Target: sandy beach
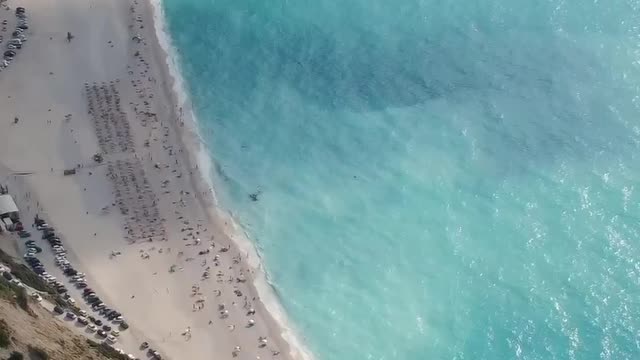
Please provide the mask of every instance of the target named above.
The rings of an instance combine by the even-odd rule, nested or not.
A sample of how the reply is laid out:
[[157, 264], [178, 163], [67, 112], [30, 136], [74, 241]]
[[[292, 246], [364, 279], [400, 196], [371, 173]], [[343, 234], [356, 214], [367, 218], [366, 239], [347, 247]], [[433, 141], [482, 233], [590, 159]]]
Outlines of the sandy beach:
[[[0, 19], [7, 21], [0, 46], [4, 49], [15, 25], [14, 7], [25, 7], [29, 19], [28, 38], [13, 60], [0, 74], [0, 183], [8, 186], [29, 228], [36, 213], [54, 227], [64, 241], [68, 258], [105, 302], [122, 313], [130, 327], [121, 337], [118, 347], [141, 358], [146, 358], [146, 353], [138, 348], [144, 340], [169, 359], [294, 359], [302, 357], [293, 353], [281, 336], [282, 331], [264, 307], [253, 284], [254, 270], [229, 236], [234, 229], [215, 209], [212, 193], [197, 167], [197, 155], [201, 149], [191, 121], [174, 94], [165, 54], [156, 36], [151, 5], [146, 0], [98, 1], [62, 0], [56, 1], [10, 0], [0, 10]], [[49, 272], [62, 279], [62, 272], [56, 268], [50, 248], [43, 241], [41, 259]], [[72, 288], [73, 296], [85, 309], [79, 290]], [[24, 253], [24, 246], [17, 241], [16, 254]], [[64, 170], [75, 169], [76, 174], [64, 176]], [[94, 161], [94, 154], [102, 155], [102, 162]]]

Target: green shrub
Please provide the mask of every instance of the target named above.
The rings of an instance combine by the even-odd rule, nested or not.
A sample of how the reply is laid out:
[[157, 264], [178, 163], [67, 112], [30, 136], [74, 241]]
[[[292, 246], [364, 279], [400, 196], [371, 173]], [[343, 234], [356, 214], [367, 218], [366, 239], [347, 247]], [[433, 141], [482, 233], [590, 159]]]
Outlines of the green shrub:
[[22, 353], [15, 351], [13, 351], [8, 359], [9, 360], [22, 360], [24, 359], [24, 355]]
[[5, 264], [11, 268], [11, 273], [20, 280], [27, 285], [37, 290], [47, 292], [54, 294], [56, 293], [54, 289], [49, 286], [34, 272], [27, 266], [23, 264], [18, 262], [12, 257], [5, 253], [4, 251], [0, 250], [0, 262]]
[[26, 290], [23, 288], [18, 288], [16, 292], [16, 301], [20, 307], [21, 308], [25, 311], [29, 312], [30, 310], [28, 304], [28, 300]]
[[28, 349], [29, 351], [29, 355], [32, 360], [48, 360], [49, 356], [44, 349], [37, 347], [29, 345]]
[[11, 333], [10, 329], [8, 325], [4, 319], [0, 319], [0, 348], [7, 348], [11, 343]]
[[13, 298], [14, 292], [11, 285], [4, 277], [0, 277], [0, 298], [9, 299]]

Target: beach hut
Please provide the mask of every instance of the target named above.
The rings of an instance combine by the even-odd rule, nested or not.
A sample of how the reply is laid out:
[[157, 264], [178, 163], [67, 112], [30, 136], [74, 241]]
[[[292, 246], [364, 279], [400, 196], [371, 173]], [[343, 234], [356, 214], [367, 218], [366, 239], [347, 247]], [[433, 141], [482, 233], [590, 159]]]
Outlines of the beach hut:
[[13, 221], [19, 221], [19, 211], [11, 195], [5, 194], [0, 196], [0, 219], [4, 219], [7, 218]]

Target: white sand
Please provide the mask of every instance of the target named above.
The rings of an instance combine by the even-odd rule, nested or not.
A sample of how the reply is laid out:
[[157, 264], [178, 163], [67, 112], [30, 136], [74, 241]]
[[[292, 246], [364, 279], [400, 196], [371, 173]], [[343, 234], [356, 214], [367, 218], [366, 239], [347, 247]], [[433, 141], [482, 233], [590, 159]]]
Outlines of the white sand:
[[[10, 193], [16, 197], [25, 223], [30, 225], [36, 212], [46, 219], [61, 235], [71, 261], [78, 270], [86, 273], [89, 284], [108, 305], [120, 311], [131, 326], [117, 346], [142, 358], [138, 345], [145, 340], [170, 359], [230, 359], [235, 346], [241, 346], [237, 359], [279, 359], [298, 358], [280, 336], [281, 330], [262, 306], [251, 280], [253, 272], [243, 259], [237, 262], [238, 250], [225, 234], [229, 231], [223, 219], [214, 213], [211, 195], [194, 165], [198, 147], [194, 134], [181, 125], [163, 50], [157, 44], [149, 3], [117, 0], [10, 0], [8, 6], [25, 6], [29, 20], [28, 41], [18, 52], [17, 58], [0, 75], [0, 183], [10, 185]], [[106, 155], [103, 164], [96, 164], [91, 157], [101, 151], [95, 125], [88, 111], [88, 99], [106, 105], [104, 96], [87, 96], [84, 86], [112, 82], [121, 100], [122, 120], [105, 120], [106, 125], [118, 124], [118, 138], [112, 137], [106, 144], [117, 144]], [[108, 174], [108, 165], [121, 161], [141, 185], [146, 174], [148, 192], [133, 188], [134, 179], [121, 170], [114, 170], [119, 186]], [[42, 242], [44, 252], [40, 257], [50, 272], [62, 278], [53, 261], [48, 244]], [[0, 19], [10, 19], [2, 49], [15, 25], [14, 12], [0, 9]], [[122, 141], [126, 123], [130, 124], [130, 149]], [[218, 304], [224, 304], [229, 313], [226, 319], [219, 318]], [[76, 176], [63, 176], [63, 170], [79, 166]], [[116, 201], [121, 201], [130, 213], [123, 215]], [[258, 339], [267, 336], [268, 345], [260, 349]], [[105, 139], [112, 128], [103, 127], [100, 138]], [[114, 114], [114, 98], [104, 108]], [[158, 234], [152, 243], [146, 240], [152, 230]], [[74, 297], [83, 305], [79, 292], [71, 287]], [[247, 316], [248, 307], [256, 308], [256, 316]], [[203, 300], [204, 309], [194, 310], [198, 300]], [[122, 251], [122, 256], [110, 258], [111, 251]], [[199, 286], [198, 295], [191, 296], [193, 285]], [[210, 246], [214, 246], [209, 254], [197, 255]], [[75, 36], [70, 43], [66, 39], [67, 30]], [[245, 327], [249, 319], [255, 320], [255, 327]], [[136, 209], [141, 212], [136, 220], [130, 217]], [[248, 280], [242, 284], [235, 280], [242, 275]], [[201, 278], [208, 266], [210, 279]], [[131, 40], [138, 33], [144, 41]], [[181, 335], [187, 328], [191, 329], [190, 336]], [[126, 224], [134, 231], [129, 235], [125, 229]], [[216, 254], [220, 258], [217, 266], [213, 263]], [[32, 228], [37, 242], [40, 235]], [[150, 117], [140, 112], [156, 113]], [[173, 264], [175, 272], [168, 271]]]

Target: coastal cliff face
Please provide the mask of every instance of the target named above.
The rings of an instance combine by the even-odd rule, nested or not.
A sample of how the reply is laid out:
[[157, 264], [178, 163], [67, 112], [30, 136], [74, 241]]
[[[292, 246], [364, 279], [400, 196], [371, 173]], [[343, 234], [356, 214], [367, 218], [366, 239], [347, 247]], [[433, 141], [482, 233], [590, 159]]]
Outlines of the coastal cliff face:
[[97, 360], [116, 359], [106, 354], [102, 354], [98, 344], [89, 342], [86, 338], [75, 334], [57, 321], [48, 311], [34, 304], [29, 304], [30, 312], [24, 311], [13, 298], [5, 298], [7, 288], [2, 285], [0, 291], [3, 292], [0, 302], [0, 359], [19, 359], [19, 357], [10, 358], [15, 352], [23, 354], [24, 359], [61, 359], [92, 359]]

